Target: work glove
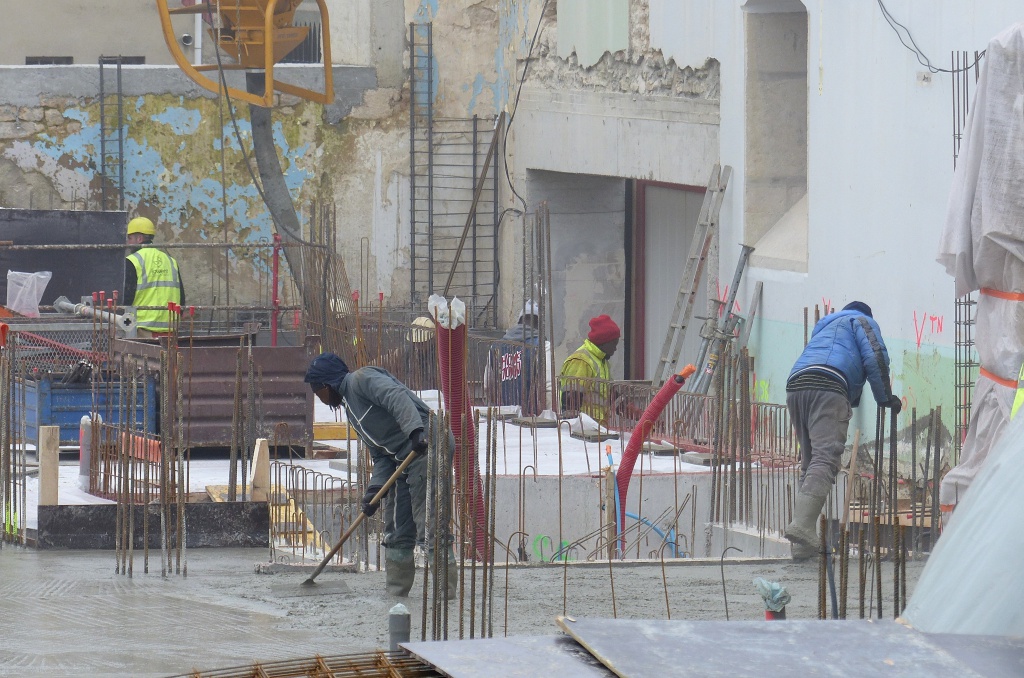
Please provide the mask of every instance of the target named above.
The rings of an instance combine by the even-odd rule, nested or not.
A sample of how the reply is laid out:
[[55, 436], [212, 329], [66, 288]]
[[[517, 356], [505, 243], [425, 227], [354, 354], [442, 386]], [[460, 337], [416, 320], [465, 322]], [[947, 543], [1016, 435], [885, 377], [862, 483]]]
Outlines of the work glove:
[[369, 486], [361, 501], [361, 508], [363, 513], [368, 517], [373, 516], [378, 509], [380, 504], [380, 502], [373, 504], [371, 502], [374, 497], [380, 490], [382, 486]]
[[893, 394], [889, 398], [883, 406], [892, 409], [895, 414], [898, 414], [902, 408], [902, 404], [901, 400], [897, 395]]
[[417, 455], [423, 455], [427, 453], [428, 445], [423, 429], [419, 428], [412, 432], [410, 436], [410, 440], [412, 443], [412, 450], [416, 452]]

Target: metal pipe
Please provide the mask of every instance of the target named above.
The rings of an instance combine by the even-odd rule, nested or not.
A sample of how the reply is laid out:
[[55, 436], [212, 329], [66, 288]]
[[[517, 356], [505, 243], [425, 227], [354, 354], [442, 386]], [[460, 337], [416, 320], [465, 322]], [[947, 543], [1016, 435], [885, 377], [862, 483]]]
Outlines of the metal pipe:
[[278, 337], [279, 289], [279, 264], [281, 239], [278, 234], [274, 234], [274, 245], [272, 257], [272, 282], [271, 301], [272, 305], [271, 324], [271, 346], [276, 348]]

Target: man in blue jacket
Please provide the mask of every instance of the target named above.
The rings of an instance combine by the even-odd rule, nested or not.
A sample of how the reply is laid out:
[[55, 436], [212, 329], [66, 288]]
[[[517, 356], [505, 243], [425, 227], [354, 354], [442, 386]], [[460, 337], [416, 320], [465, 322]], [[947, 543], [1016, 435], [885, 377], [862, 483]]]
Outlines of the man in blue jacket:
[[800, 448], [801, 481], [794, 508], [793, 521], [786, 527], [785, 536], [791, 543], [793, 561], [805, 560], [817, 554], [819, 541], [816, 530], [819, 515], [840, 467], [853, 407], [858, 406], [865, 381], [869, 383], [875, 400], [880, 406], [891, 408], [898, 413], [902, 407], [900, 399], [892, 394], [889, 381], [889, 358], [879, 327], [873, 319], [870, 306], [855, 300], [838, 312], [827, 315], [815, 325], [810, 340], [794, 366], [787, 381], [787, 405]]
[[[304, 379], [322, 402], [333, 408], [344, 407], [348, 423], [367, 447], [373, 462], [373, 469], [362, 503], [362, 512], [371, 517], [379, 506], [370, 504], [371, 500], [413, 450], [417, 455], [396, 482], [388, 494], [384, 541], [387, 591], [390, 595], [407, 596], [413, 585], [415, 574], [414, 549], [417, 543], [424, 543], [426, 517], [428, 429], [431, 412], [429, 406], [383, 368], [367, 366], [350, 373], [347, 364], [335, 353], [324, 353], [311, 362]], [[449, 574], [449, 588], [455, 583]], [[449, 449], [454, 449], [453, 439]]]

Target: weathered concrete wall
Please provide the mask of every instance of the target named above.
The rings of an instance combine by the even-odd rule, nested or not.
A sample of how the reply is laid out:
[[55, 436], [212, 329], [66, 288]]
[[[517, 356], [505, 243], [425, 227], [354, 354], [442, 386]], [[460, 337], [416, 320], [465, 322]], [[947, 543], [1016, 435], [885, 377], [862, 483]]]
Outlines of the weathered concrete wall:
[[[718, 161], [719, 65], [713, 58], [697, 65], [681, 65], [650, 46], [649, 2], [632, 0], [626, 13], [620, 11], [627, 3], [600, 3], [603, 21], [621, 22], [585, 44], [616, 44], [608, 37], [620, 29], [629, 37], [628, 45], [618, 51], [582, 57], [562, 43], [565, 36], [576, 44], [581, 26], [559, 27], [559, 23], [573, 16], [574, 6], [558, 3], [557, 17], [549, 9], [535, 48], [513, 122], [505, 158], [518, 193], [524, 196], [527, 211], [533, 211], [542, 200], [551, 200], [554, 276], [570, 281], [563, 287], [555, 282], [555, 328], [556, 362], [577, 346], [586, 331], [586, 320], [603, 311], [624, 322], [625, 288], [624, 234], [626, 214], [625, 179], [643, 179], [690, 185], [704, 185], [713, 164]], [[517, 289], [522, 221], [509, 218], [504, 232], [502, 270], [513, 274], [503, 277], [502, 308], [511, 317], [523, 293]], [[526, 53], [540, 17], [540, 2], [530, 2], [526, 10], [514, 15], [520, 33], [509, 31], [508, 50], [520, 60], [510, 85], [512, 99], [516, 96]], [[586, 258], [597, 247], [601, 268], [573, 273], [575, 262], [574, 257]], [[592, 189], [566, 188], [567, 175], [579, 175], [577, 182]], [[506, 206], [523, 209], [522, 202], [510, 199]], [[621, 376], [621, 361], [611, 361]]]
[[[553, 347], [555, 364], [559, 366], [583, 341], [589, 331], [588, 320], [597, 315], [607, 312], [620, 326], [624, 323], [626, 266], [624, 248], [625, 181], [619, 178], [538, 171], [530, 171], [528, 179], [529, 196], [538, 203], [547, 201], [551, 212], [552, 294], [554, 317]], [[621, 352], [611, 360], [613, 376], [620, 378], [624, 372]]]
[[798, 202], [807, 194], [807, 12], [785, 12], [781, 13], [747, 13], [745, 17], [748, 46], [746, 53], [746, 174], [743, 186], [746, 207], [744, 242], [755, 244]]
[[[435, 115], [449, 117], [490, 116], [503, 96], [493, 64], [498, 31], [497, 2], [414, 0], [329, 0], [334, 59], [357, 66], [335, 66], [336, 103], [324, 107], [284, 97], [274, 111], [278, 148], [295, 204], [301, 207], [313, 199], [333, 200], [338, 208], [338, 242], [352, 282], [365, 279], [374, 292], [383, 290], [389, 302], [404, 303], [408, 298], [409, 260], [407, 27], [409, 21], [433, 21], [436, 84]], [[176, 68], [125, 67], [127, 136], [125, 189], [130, 209], [157, 218], [160, 239], [172, 242], [253, 241], [270, 236], [270, 222], [253, 185], [226, 112], [222, 121], [216, 98], [184, 77]], [[97, 203], [98, 85], [96, 67], [3, 68], [0, 75], [0, 205], [70, 207]], [[181, 257], [204, 291], [189, 299], [208, 303], [219, 288], [223, 304], [223, 257], [192, 252]], [[266, 272], [266, 258], [255, 255], [230, 264], [232, 277], [240, 272], [250, 283], [232, 281], [232, 296], [255, 291]], [[317, 67], [281, 66], [275, 72], [284, 79], [299, 80], [314, 90], [321, 87]], [[166, 54], [158, 23], [146, 16], [137, 23], [155, 28], [154, 48]], [[247, 132], [247, 109], [236, 107], [246, 149], [250, 148]], [[231, 85], [243, 88], [241, 73], [228, 73]], [[227, 196], [228, 227], [223, 226], [222, 192]], [[225, 140], [224, 183], [220, 167], [221, 140]]]
[[[152, 217], [159, 227], [158, 240], [165, 243], [268, 241], [272, 223], [253, 184], [226, 108], [219, 108], [217, 98], [193, 85], [174, 67], [136, 67], [124, 69], [124, 191], [129, 212]], [[0, 204], [11, 207], [82, 208], [99, 205], [99, 107], [94, 81], [96, 67], [23, 67], [0, 70]], [[320, 188], [335, 166], [352, 166], [358, 155], [345, 158], [344, 129], [324, 123], [324, 107], [286, 99], [275, 114], [276, 141], [289, 187], [297, 206], [325, 196]], [[237, 252], [226, 260], [220, 251], [190, 250], [174, 253], [187, 273], [189, 302], [210, 303], [215, 295], [226, 304], [228, 274], [234, 302], [253, 302], [269, 272], [269, 251]], [[339, 117], [346, 115], [374, 83], [372, 70], [339, 68], [339, 98], [331, 110]], [[251, 154], [247, 108], [234, 107], [246, 153]], [[289, 68], [289, 77], [316, 81], [315, 67]]]
[[382, 87], [401, 87], [406, 78], [407, 61], [406, 57], [407, 27], [405, 0], [327, 0], [331, 32], [332, 60], [336, 63], [371, 66], [376, 69], [378, 81]]
[[[707, 469], [685, 465], [678, 474], [644, 472], [642, 479], [638, 467], [631, 478], [627, 495], [626, 512], [644, 519], [647, 532], [637, 548], [636, 518], [627, 518], [627, 558], [655, 558], [663, 540], [649, 526], [653, 526], [666, 535], [678, 525], [677, 545], [689, 557], [717, 557], [727, 545], [742, 544], [743, 557], [788, 557], [789, 543], [780, 539], [779, 532], [789, 519], [789, 505], [785, 496], [778, 493], [778, 478], [753, 470], [751, 491], [753, 524], [747, 528], [741, 519], [706, 532], [712, 506], [712, 473]], [[554, 556], [561, 548], [569, 561], [584, 561], [598, 544], [597, 536], [604, 521], [605, 481], [596, 468], [593, 475], [532, 476], [528, 471], [521, 476], [498, 476], [497, 483], [496, 539], [502, 544], [511, 543], [512, 554], [519, 555], [520, 539], [530, 562], [563, 560]], [[844, 500], [845, 483], [842, 475], [828, 503], [832, 516]], [[672, 549], [666, 549], [664, 555], [670, 558]]]
[[[71, 56], [74, 64], [97, 64], [100, 56], [143, 56], [146, 64], [174, 64], [164, 39], [156, 3], [118, 0], [48, 0], [44, 3], [30, 2], [5, 2], [3, 21], [0, 27], [0, 65], [24, 65], [26, 57]], [[171, 17], [176, 37], [194, 33], [194, 17], [190, 15]], [[181, 46], [186, 58], [193, 60], [193, 47]]]

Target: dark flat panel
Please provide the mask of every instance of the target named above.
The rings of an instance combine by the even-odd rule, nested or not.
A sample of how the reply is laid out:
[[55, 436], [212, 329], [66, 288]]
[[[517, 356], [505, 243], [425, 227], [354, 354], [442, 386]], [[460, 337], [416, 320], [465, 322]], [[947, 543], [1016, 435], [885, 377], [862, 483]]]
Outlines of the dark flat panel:
[[[9, 251], [0, 246], [0, 304], [6, 303], [7, 285], [6, 275], [8, 270], [28, 272], [50, 271], [53, 275], [40, 302], [44, 305], [51, 305], [58, 296], [65, 296], [74, 301], [95, 291], [122, 291], [126, 250], [74, 250]], [[125, 212], [0, 209], [0, 241], [12, 241], [16, 245], [43, 245], [124, 244], [127, 220]]]
[[570, 638], [555, 636], [511, 637], [443, 642], [420, 642], [402, 643], [403, 648], [444, 675], [454, 678], [501, 675], [505, 678], [534, 678], [542, 675], [557, 678], [606, 678], [614, 675], [593, 658], [577, 643]]
[[[190, 548], [199, 547], [269, 547], [269, 505], [265, 502], [204, 502], [186, 504], [186, 546]], [[38, 506], [37, 544], [39, 549], [115, 549], [115, 540], [117, 507], [113, 504]], [[152, 550], [161, 548], [160, 513], [158, 505], [150, 504], [147, 512], [144, 506], [136, 506], [134, 512], [134, 540], [136, 548], [143, 548], [143, 517], [147, 515], [149, 524], [149, 545]], [[172, 530], [176, 529], [177, 509], [172, 507], [171, 514]]]

